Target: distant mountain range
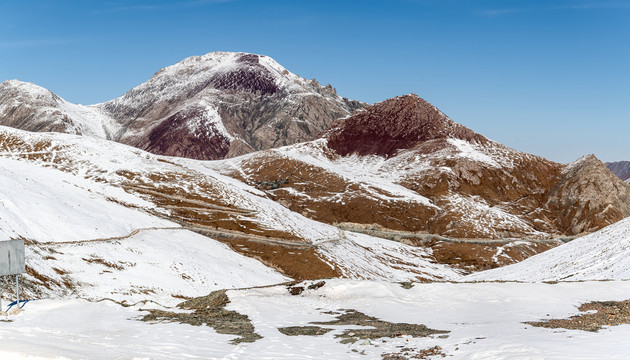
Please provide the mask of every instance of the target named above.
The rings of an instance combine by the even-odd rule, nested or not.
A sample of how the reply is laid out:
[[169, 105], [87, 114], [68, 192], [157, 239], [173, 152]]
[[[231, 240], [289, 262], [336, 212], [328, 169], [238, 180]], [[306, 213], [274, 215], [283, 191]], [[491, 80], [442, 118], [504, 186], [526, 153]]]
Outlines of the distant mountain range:
[[613, 173], [623, 180], [627, 182], [630, 182], [630, 161], [621, 161], [617, 162], [607, 162], [606, 165]]
[[221, 159], [260, 150], [311, 140], [328, 128], [335, 119], [349, 115], [353, 110], [363, 107], [362, 103], [338, 96], [334, 87], [321, 85], [315, 80], [307, 80], [290, 72], [269, 57], [243, 53], [213, 52], [202, 56], [191, 57], [159, 71], [148, 81], [132, 89], [119, 98], [100, 104], [86, 106], [69, 103], [52, 92], [32, 84], [13, 80], [0, 83], [0, 124], [30, 131], [47, 131], [94, 136], [127, 144], [157, 154], [207, 160]]

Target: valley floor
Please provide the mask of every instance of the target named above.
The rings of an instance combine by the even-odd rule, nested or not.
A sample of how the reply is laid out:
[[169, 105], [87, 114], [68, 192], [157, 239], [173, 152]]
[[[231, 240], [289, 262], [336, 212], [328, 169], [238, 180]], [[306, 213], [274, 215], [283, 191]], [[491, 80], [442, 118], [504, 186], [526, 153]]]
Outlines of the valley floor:
[[[164, 321], [145, 322], [140, 319], [149, 313], [141, 308], [157, 308], [152, 303], [125, 308], [110, 301], [90, 302], [83, 300], [40, 300], [27, 303], [22, 314], [6, 318], [11, 322], [0, 322], [0, 359], [70, 358], [109, 359], [147, 358], [166, 359], [387, 359], [442, 358], [442, 354], [453, 359], [627, 359], [630, 353], [630, 325], [604, 327], [597, 332], [534, 327], [523, 322], [566, 318], [580, 313], [577, 306], [592, 301], [617, 301], [630, 299], [630, 281], [535, 283], [416, 283], [410, 288], [397, 283], [333, 279], [318, 289], [307, 289], [312, 282], [302, 283], [306, 290], [296, 295], [291, 295], [286, 285], [226, 291], [230, 301], [224, 308], [248, 316], [261, 339], [248, 343], [230, 344], [237, 336], [217, 333], [212, 327], [191, 325]], [[366, 319], [385, 326], [395, 338], [356, 339], [365, 327], [335, 324], [336, 319], [353, 311], [365, 314]], [[400, 323], [421, 324], [447, 333], [427, 333], [422, 337], [412, 337]], [[322, 335], [284, 335], [278, 328], [299, 327], [290, 329], [312, 330], [316, 327], [333, 330]], [[173, 312], [191, 312], [175, 308], [161, 309]], [[311, 322], [329, 322], [318, 325]]]

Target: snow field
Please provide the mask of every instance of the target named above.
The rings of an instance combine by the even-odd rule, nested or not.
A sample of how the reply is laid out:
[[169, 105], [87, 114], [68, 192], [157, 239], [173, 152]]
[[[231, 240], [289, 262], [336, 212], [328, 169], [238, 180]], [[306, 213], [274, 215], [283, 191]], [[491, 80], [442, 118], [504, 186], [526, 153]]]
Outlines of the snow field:
[[[48, 359], [61, 358], [94, 358], [95, 354], [101, 359], [140, 358], [163, 359], [379, 359], [383, 353], [399, 352], [401, 348], [424, 349], [439, 345], [451, 359], [625, 359], [630, 350], [627, 339], [630, 334], [630, 324], [605, 328], [596, 333], [573, 330], [536, 328], [522, 322], [553, 318], [563, 318], [577, 313], [576, 307], [583, 302], [630, 299], [630, 281], [545, 284], [500, 283], [440, 283], [416, 284], [412, 289], [404, 289], [399, 284], [375, 281], [327, 280], [326, 285], [317, 290], [306, 290], [300, 295], [290, 296], [285, 286], [227, 291], [231, 301], [226, 308], [247, 315], [262, 338], [254, 343], [228, 344], [234, 336], [217, 334], [211, 327], [186, 325], [175, 323], [147, 323], [136, 320], [145, 313], [134, 307], [125, 308], [107, 301], [92, 303], [82, 300], [45, 300], [28, 303], [21, 315], [10, 317], [11, 323], [0, 322], [1, 358], [19, 359], [31, 356]], [[310, 321], [334, 321], [334, 316], [323, 312], [353, 309], [385, 321], [424, 324], [430, 328], [450, 331], [447, 337], [434, 336], [419, 338], [403, 336], [342, 345], [334, 336], [350, 326], [321, 325], [335, 330], [322, 336], [286, 336], [278, 331], [277, 327], [309, 325]]]

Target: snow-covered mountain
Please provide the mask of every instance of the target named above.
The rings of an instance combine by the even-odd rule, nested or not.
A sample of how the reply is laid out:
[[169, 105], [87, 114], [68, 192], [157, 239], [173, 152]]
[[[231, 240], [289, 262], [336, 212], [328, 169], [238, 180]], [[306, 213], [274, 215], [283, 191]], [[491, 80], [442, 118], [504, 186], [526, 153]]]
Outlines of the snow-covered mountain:
[[0, 83], [0, 124], [31, 131], [51, 131], [95, 136], [128, 144], [156, 154], [202, 159], [220, 159], [259, 150], [310, 140], [326, 129], [335, 119], [346, 116], [364, 104], [338, 96], [330, 85], [322, 86], [315, 80], [308, 80], [295, 75], [267, 56], [243, 53], [215, 52], [200, 56], [194, 56], [159, 71], [148, 81], [132, 89], [119, 98], [100, 104], [89, 106], [71, 104], [49, 91], [35, 85], [12, 80]]
[[518, 237], [543, 238], [555, 235], [573, 235], [598, 230], [630, 215], [630, 186], [618, 179], [596, 158], [590, 155], [566, 166], [511, 149], [454, 122], [431, 104], [412, 94], [391, 99], [376, 104], [338, 121], [322, 138], [309, 142], [255, 153], [210, 164], [216, 170], [257, 187], [288, 208], [316, 220], [328, 223], [350, 223], [345, 226], [358, 229], [377, 226], [387, 230], [428, 233], [461, 238], [495, 238]]
[[[461, 272], [435, 262], [429, 250], [344, 231], [306, 218], [267, 198], [263, 192], [212, 170], [207, 162], [158, 156], [129, 146], [91, 137], [50, 133], [33, 133], [0, 126], [0, 184], [3, 190], [0, 200], [0, 234], [4, 239], [23, 238], [27, 244], [26, 296], [53, 297], [69, 294], [91, 299], [109, 298], [130, 302], [151, 300], [166, 304], [179, 301], [182, 297], [202, 295], [217, 289], [265, 285], [296, 279], [331, 277], [401, 281], [425, 279], [456, 279]], [[5, 293], [11, 288], [5, 284]]]
[[88, 135], [103, 138], [113, 138], [120, 129], [120, 125], [96, 106], [86, 106], [74, 104], [66, 101], [52, 92], [36, 85], [15, 80], [8, 80], [0, 84], [0, 125], [8, 126], [34, 132], [57, 132], [81, 135]]
[[496, 269], [486, 271], [467, 276], [465, 280], [493, 281], [499, 280], [532, 282], [551, 281], [615, 280], [630, 280], [630, 217], [592, 234], [574, 240], [568, 243], [529, 258], [519, 263]]

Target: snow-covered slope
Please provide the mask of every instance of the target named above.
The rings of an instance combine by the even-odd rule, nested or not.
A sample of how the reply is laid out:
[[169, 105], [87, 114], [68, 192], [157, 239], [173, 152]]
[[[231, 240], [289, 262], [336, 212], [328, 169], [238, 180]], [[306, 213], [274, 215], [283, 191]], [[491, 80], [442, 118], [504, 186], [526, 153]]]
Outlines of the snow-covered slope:
[[527, 259], [519, 263], [470, 275], [464, 279], [490, 281], [497, 280], [510, 280], [530, 282], [555, 281], [610, 280], [630, 279], [630, 218], [626, 218], [595, 233], [574, 240], [570, 242]]
[[22, 161], [0, 157], [0, 187], [2, 194], [0, 201], [0, 236], [5, 239], [22, 237], [34, 242], [66, 242], [123, 236], [139, 228], [162, 227], [177, 227], [177, 224], [155, 217], [133, 207], [155, 208], [153, 204], [125, 192], [121, 189], [63, 172], [53, 168], [40, 166]]
[[181, 228], [155, 228], [134, 232], [132, 236], [110, 239], [50, 244], [31, 244], [27, 247], [26, 262], [31, 269], [29, 276], [33, 276], [26, 293], [27, 298], [56, 298], [62, 296], [70, 296], [93, 300], [109, 298], [119, 302], [131, 304], [147, 300], [153, 301], [165, 306], [171, 306], [190, 296], [201, 296], [217, 289], [249, 287], [281, 283], [291, 279], [257, 261], [232, 251], [230, 247], [215, 240]]
[[[92, 299], [107, 298], [129, 302], [151, 300], [170, 305], [183, 296], [198, 296], [215, 289], [266, 285], [285, 281], [291, 278], [341, 277], [398, 281], [459, 278], [461, 273], [448, 266], [435, 263], [430, 251], [339, 230], [335, 227], [306, 218], [267, 198], [263, 192], [210, 169], [207, 162], [157, 156], [132, 147], [110, 141], [74, 135], [47, 133], [33, 133], [0, 126], [0, 234], [5, 238], [24, 238], [27, 244], [26, 295], [30, 297], [51, 297], [70, 295]], [[12, 291], [5, 283], [5, 293]]]
[[8, 126], [30, 131], [50, 131], [81, 135], [94, 136], [102, 138], [111, 138], [119, 129], [120, 125], [96, 106], [86, 106], [70, 103], [48, 90], [31, 83], [27, 83], [16, 80], [8, 80], [0, 84], [0, 125]]
[[[182, 296], [199, 296], [217, 289], [275, 284], [289, 279], [256, 260], [235, 253], [229, 247], [214, 240], [183, 229], [180, 225], [148, 213], [157, 210], [156, 205], [124, 190], [120, 187], [84, 175], [99, 166], [95, 164], [81, 168], [86, 172], [62, 171], [54, 166], [56, 160], [69, 157], [70, 150], [56, 158], [54, 151], [50, 163], [38, 158], [29, 161], [21, 156], [42, 156], [42, 151], [7, 151], [7, 132], [2, 135], [4, 151], [0, 155], [0, 235], [1, 239], [24, 238], [27, 244], [26, 251], [27, 273], [23, 295], [30, 298], [53, 297], [69, 295], [92, 299], [110, 298], [131, 303], [143, 300], [157, 301], [163, 304], [172, 304], [180, 301]], [[29, 139], [35, 135], [23, 133], [23, 138]], [[80, 142], [88, 140], [81, 137], [73, 137]], [[41, 138], [56, 138], [50, 135], [37, 136]], [[18, 131], [10, 130], [14, 136]]]

